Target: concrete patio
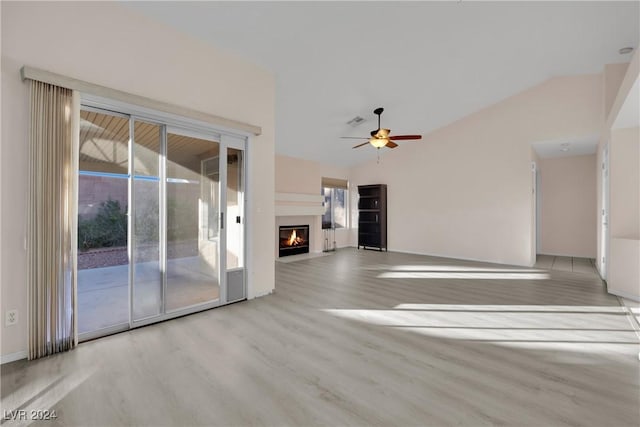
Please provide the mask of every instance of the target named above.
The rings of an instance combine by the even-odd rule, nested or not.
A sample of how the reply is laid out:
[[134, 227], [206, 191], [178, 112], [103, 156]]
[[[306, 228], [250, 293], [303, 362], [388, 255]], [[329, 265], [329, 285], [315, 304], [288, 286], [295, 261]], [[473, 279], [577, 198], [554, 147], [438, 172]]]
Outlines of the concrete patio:
[[[78, 328], [80, 334], [120, 324], [129, 322], [129, 265], [115, 266], [78, 270]], [[173, 311], [184, 307], [216, 300], [219, 296], [219, 285], [216, 271], [199, 256], [171, 259], [167, 261], [167, 286], [166, 305], [167, 311]], [[161, 299], [161, 280], [157, 262], [135, 263], [133, 319], [140, 319], [159, 314]]]

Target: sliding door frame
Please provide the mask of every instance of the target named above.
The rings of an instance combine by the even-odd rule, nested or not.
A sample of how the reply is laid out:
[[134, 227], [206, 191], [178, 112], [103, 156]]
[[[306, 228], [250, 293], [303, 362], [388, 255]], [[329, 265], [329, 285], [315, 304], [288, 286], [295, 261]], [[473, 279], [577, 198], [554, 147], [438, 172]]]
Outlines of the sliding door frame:
[[[240, 178], [243, 188], [242, 197], [237, 200], [241, 206], [242, 244], [242, 266], [229, 269], [227, 267], [227, 230], [225, 229], [224, 235], [225, 249], [224, 253], [225, 279], [225, 284], [229, 272], [242, 270], [242, 274], [244, 299], [248, 299], [248, 288], [247, 284], [248, 280], [247, 269], [247, 219], [248, 213], [246, 208], [247, 198], [247, 189], [246, 185], [247, 181], [247, 154], [248, 138], [241, 139], [236, 136], [222, 135], [221, 140], [224, 144], [224, 148], [225, 186], [228, 177], [227, 170], [228, 148], [242, 151], [243, 155], [243, 166], [240, 172]], [[224, 191], [224, 207], [225, 215], [227, 215], [227, 191]], [[225, 286], [225, 303], [231, 303], [239, 300], [228, 301], [227, 294], [227, 286]], [[231, 218], [226, 218], [227, 222]]]
[[[129, 122], [128, 208], [127, 250], [129, 262], [128, 322], [84, 333], [79, 335], [80, 342], [124, 331], [228, 304], [227, 297], [227, 238], [226, 227], [228, 219], [226, 190], [227, 182], [227, 147], [243, 150], [244, 164], [241, 172], [244, 188], [242, 196], [243, 217], [243, 274], [244, 300], [248, 296], [247, 273], [247, 230], [249, 226], [246, 207], [247, 183], [247, 162], [248, 142], [251, 135], [246, 132], [221, 128], [196, 120], [86, 94], [81, 94], [81, 109], [127, 118]], [[222, 218], [218, 219], [225, 225], [220, 228], [219, 268], [218, 273], [219, 295], [217, 300], [196, 304], [167, 312], [166, 307], [167, 283], [167, 211], [166, 207], [167, 195], [167, 136], [169, 132], [219, 142], [220, 198], [219, 202]], [[133, 314], [134, 298], [134, 240], [135, 232], [134, 217], [135, 197], [134, 193], [135, 169], [134, 151], [135, 147], [135, 121], [162, 126], [159, 158], [159, 222], [161, 286], [161, 305], [160, 314], [136, 320]]]
[[[226, 171], [226, 162], [222, 160], [222, 153], [227, 151], [222, 141], [223, 137], [220, 133], [204, 133], [196, 130], [168, 124], [170, 125], [165, 126], [164, 137], [166, 142], [168, 133], [210, 141], [219, 144], [219, 152], [218, 157], [219, 173], [218, 190], [219, 198], [218, 203], [220, 213], [224, 216], [226, 213], [226, 209], [224, 209], [223, 200], [226, 201], [226, 191], [222, 191], [226, 185], [226, 175], [222, 176]], [[174, 313], [180, 313], [189, 314], [191, 309], [197, 311], [201, 311], [201, 307], [212, 308], [226, 304], [226, 274], [223, 268], [226, 257], [226, 251], [221, 250], [226, 247], [226, 239], [223, 238], [222, 221], [221, 217], [217, 219], [219, 225], [218, 266], [217, 276], [219, 291], [218, 299], [209, 302], [193, 304], [179, 309], [169, 311], [163, 310], [163, 313], [173, 316]], [[165, 261], [163, 279], [165, 294], [166, 296], [166, 271], [166, 256]], [[166, 167], [166, 161], [168, 152], [168, 148], [165, 144], [164, 158]], [[166, 212], [165, 208], [165, 220], [164, 222], [165, 234], [167, 225]], [[165, 182], [164, 201], [166, 206], [166, 175]], [[167, 241], [165, 237], [163, 244], [166, 252]], [[163, 304], [166, 306], [166, 297]]]
[[[165, 314], [166, 296], [166, 173], [167, 125], [161, 121], [154, 120], [135, 114], [129, 114], [130, 133], [129, 150], [130, 155], [129, 168], [129, 198], [128, 221], [129, 283], [129, 329], [155, 322]], [[135, 292], [135, 275], [136, 263], [134, 259], [136, 249], [136, 231], [135, 227], [137, 206], [135, 196], [136, 171], [135, 156], [136, 149], [135, 123], [143, 123], [158, 126], [160, 130], [160, 140], [158, 158], [158, 246], [159, 258], [158, 263], [160, 274], [160, 299], [159, 314], [147, 316], [139, 319], [134, 318]]]

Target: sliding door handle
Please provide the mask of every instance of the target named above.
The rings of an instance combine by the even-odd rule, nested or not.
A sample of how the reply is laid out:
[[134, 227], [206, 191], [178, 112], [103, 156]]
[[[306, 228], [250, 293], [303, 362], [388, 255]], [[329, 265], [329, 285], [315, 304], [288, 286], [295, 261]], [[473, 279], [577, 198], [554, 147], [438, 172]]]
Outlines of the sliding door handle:
[[221, 212], [220, 215], [220, 228], [223, 229], [224, 229], [224, 212]]

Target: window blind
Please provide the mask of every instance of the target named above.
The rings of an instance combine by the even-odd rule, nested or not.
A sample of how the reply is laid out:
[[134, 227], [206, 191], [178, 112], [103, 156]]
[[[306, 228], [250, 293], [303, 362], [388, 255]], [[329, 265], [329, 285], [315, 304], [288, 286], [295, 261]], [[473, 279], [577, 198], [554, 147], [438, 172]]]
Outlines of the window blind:
[[326, 187], [333, 188], [348, 189], [348, 181], [343, 179], [334, 178], [322, 177], [322, 187], [324, 188]]

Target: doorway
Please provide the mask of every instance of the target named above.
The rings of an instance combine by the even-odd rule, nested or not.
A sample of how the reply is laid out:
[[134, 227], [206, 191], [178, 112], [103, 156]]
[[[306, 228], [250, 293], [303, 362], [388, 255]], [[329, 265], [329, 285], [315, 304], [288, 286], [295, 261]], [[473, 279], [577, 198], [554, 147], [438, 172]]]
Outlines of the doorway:
[[[134, 114], [116, 113], [84, 104], [81, 113], [78, 188], [78, 323], [79, 339], [84, 340], [226, 304], [246, 297], [244, 262], [244, 155], [247, 137], [224, 134], [211, 129]], [[230, 216], [234, 219], [232, 227], [224, 220]]]
[[608, 267], [609, 239], [609, 227], [608, 223], [609, 213], [609, 164], [608, 143], [603, 149], [602, 157], [601, 174], [602, 209], [600, 213], [601, 221], [601, 242], [600, 273], [603, 280], [607, 281]]
[[531, 162], [531, 169], [532, 207], [532, 228], [533, 228], [531, 237], [532, 247], [531, 253], [532, 259], [531, 261], [532, 265], [536, 264], [538, 251], [540, 250], [540, 197], [539, 193], [540, 187], [540, 174], [538, 170], [536, 162]]

